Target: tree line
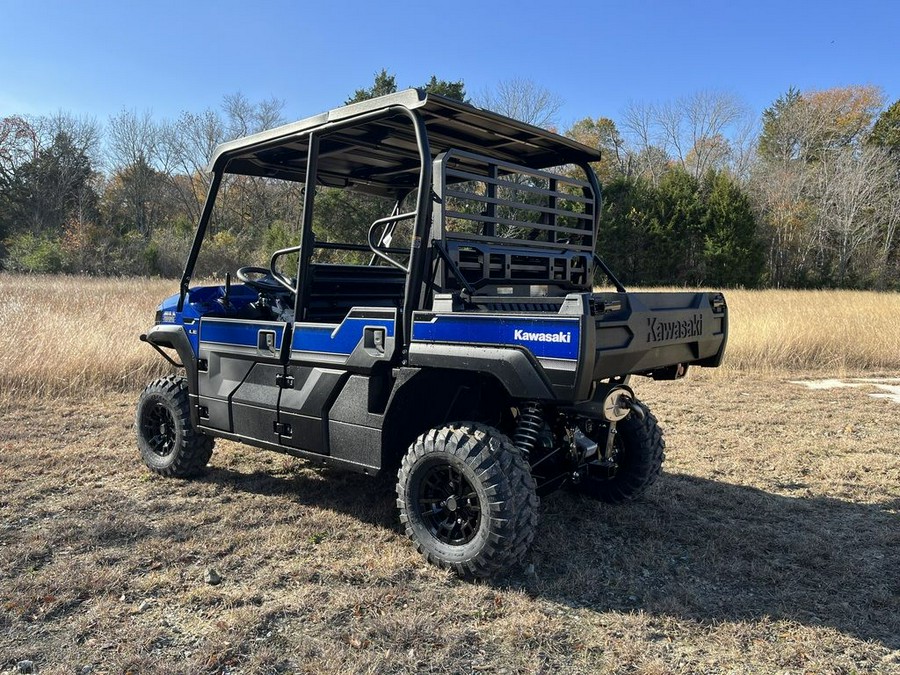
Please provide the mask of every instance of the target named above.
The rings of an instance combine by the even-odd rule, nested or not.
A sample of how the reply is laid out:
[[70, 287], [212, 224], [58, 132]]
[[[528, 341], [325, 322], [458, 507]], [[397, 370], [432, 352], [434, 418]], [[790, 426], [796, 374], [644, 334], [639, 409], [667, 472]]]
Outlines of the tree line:
[[[607, 117], [585, 118], [564, 129], [559, 128], [560, 98], [528, 79], [512, 79], [470, 96], [463, 82], [432, 77], [423, 88], [565, 134], [601, 150], [602, 158], [594, 167], [604, 187], [604, 207], [598, 251], [625, 284], [652, 284], [900, 289], [900, 254], [896, 229], [900, 220], [900, 100], [887, 107], [882, 91], [870, 85], [782, 93], [757, 119], [735, 95], [701, 91], [674, 101], [630, 104], [617, 120]], [[11, 271], [177, 276], [181, 271], [210, 181], [205, 165], [217, 143], [284, 124], [282, 100], [251, 101], [238, 93], [224, 97], [223, 106], [160, 121], [147, 114], [124, 109], [103, 124], [62, 112], [40, 117], [13, 115], [0, 119], [0, 265]], [[302, 187], [255, 177], [231, 176], [223, 183], [204, 251], [201, 273], [220, 273], [248, 263], [265, 261], [272, 250], [295, 243]], [[372, 198], [335, 192], [317, 197], [316, 237], [337, 239], [385, 214]], [[359, 101], [398, 90], [395, 76], [382, 69], [369, 86], [356, 90], [344, 103]]]

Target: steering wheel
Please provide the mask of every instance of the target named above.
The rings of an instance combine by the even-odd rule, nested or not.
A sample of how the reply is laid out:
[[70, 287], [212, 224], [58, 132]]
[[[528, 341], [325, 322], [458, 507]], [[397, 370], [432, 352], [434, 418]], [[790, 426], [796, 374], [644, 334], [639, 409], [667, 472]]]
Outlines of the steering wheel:
[[[275, 292], [284, 290], [284, 288], [273, 276], [272, 271], [264, 267], [250, 266], [244, 266], [237, 270], [236, 275], [241, 282], [261, 292]], [[259, 278], [254, 278], [250, 275], [263, 275]]]

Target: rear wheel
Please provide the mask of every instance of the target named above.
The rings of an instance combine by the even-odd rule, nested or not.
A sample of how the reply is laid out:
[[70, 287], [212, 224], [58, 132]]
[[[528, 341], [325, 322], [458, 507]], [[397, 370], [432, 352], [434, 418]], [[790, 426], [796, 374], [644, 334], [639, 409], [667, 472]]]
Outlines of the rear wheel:
[[[665, 456], [665, 445], [660, 427], [654, 415], [645, 406], [643, 419], [633, 413], [623, 420], [617, 423], [612, 462], [609, 466], [596, 462], [589, 463], [581, 472], [580, 482], [571, 485], [572, 490], [602, 502], [616, 504], [636, 499], [643, 495], [659, 477]], [[599, 446], [604, 448], [605, 438]]]
[[412, 444], [398, 472], [397, 495], [401, 521], [418, 550], [432, 563], [453, 570], [462, 576], [489, 577], [521, 561], [533, 540], [537, 519], [538, 500], [528, 464], [508, 438], [493, 428], [475, 423], [457, 423], [430, 430]]
[[195, 476], [201, 473], [211, 457], [214, 439], [194, 429], [190, 416], [190, 403], [187, 385], [185, 379], [170, 376], [158, 379], [147, 386], [141, 395], [137, 405], [136, 422], [138, 445], [144, 463], [154, 472], [164, 476], [185, 478]]

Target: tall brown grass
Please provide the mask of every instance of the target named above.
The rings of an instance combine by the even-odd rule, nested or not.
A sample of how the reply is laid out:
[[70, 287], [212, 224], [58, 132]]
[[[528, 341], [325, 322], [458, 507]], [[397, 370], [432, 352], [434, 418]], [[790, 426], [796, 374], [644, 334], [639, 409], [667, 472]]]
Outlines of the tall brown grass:
[[149, 380], [170, 368], [150, 347], [139, 341], [138, 336], [153, 324], [155, 308], [163, 298], [177, 291], [177, 281], [123, 278], [98, 278], [67, 276], [33, 276], [0, 274], [0, 398], [31, 396], [40, 397], [70, 396], [103, 390], [127, 391], [141, 387]]
[[[137, 337], [152, 325], [155, 308], [163, 298], [177, 291], [177, 281], [154, 279], [105, 279], [57, 276], [0, 275], [0, 398], [74, 396], [105, 390], [133, 391], [170, 367]], [[730, 308], [730, 335], [723, 372], [817, 372], [840, 375], [900, 370], [900, 294], [847, 291], [730, 291], [725, 294]]]
[[752, 372], [818, 372], [843, 376], [849, 374], [900, 371], [900, 293], [885, 293], [858, 291], [731, 290], [725, 293], [730, 311], [730, 333], [726, 352], [725, 369]]

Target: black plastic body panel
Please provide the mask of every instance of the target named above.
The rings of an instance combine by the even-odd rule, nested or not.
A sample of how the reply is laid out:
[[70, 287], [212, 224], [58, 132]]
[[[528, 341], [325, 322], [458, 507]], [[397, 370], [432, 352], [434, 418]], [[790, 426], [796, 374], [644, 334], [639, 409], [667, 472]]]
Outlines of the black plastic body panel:
[[348, 378], [330, 410], [328, 425], [331, 452], [334, 457], [370, 466], [374, 469], [380, 469], [383, 455], [381, 446], [386, 398], [389, 393], [384, 385], [388, 384], [385, 377], [353, 374]]
[[198, 379], [199, 405], [208, 411], [207, 419], [203, 422], [205, 426], [225, 431], [233, 431], [229, 399], [248, 375], [255, 363], [248, 359], [240, 359], [215, 353], [207, 353], [205, 361], [206, 368], [198, 371]]
[[347, 374], [341, 370], [289, 365], [286, 372], [293, 380], [292, 386], [282, 391], [279, 422], [290, 425], [291, 434], [281, 436], [281, 442], [287, 446], [321, 454], [332, 454], [329, 450], [327, 419], [327, 411], [338, 392], [341, 381]]
[[188, 337], [183, 326], [172, 324], [156, 324], [148, 331], [144, 339], [148, 342], [158, 347], [174, 349], [178, 355], [180, 362], [184, 367], [189, 393], [189, 398], [192, 403], [191, 408], [191, 421], [196, 426], [206, 421], [199, 418], [198, 409], [197, 362]]
[[510, 395], [516, 398], [549, 400], [556, 398], [552, 390], [553, 386], [533, 357], [525, 349], [446, 344], [414, 343], [410, 346], [408, 362], [410, 366], [422, 368], [435, 368], [470, 371], [484, 373], [494, 376], [499, 380]]
[[[289, 340], [289, 327], [281, 322], [230, 319], [209, 316], [200, 319], [197, 377], [197, 404], [194, 408], [203, 412], [197, 417], [204, 428], [225, 432], [236, 433], [266, 441], [278, 439], [275, 424], [277, 420], [280, 391], [278, 379], [284, 372], [283, 356], [275, 344], [275, 336], [280, 334], [282, 342]], [[229, 336], [238, 335], [230, 344]], [[271, 335], [271, 344], [265, 339]]]
[[213, 435], [243, 442], [254, 446], [321, 461], [364, 473], [378, 473], [382, 458], [381, 435], [382, 414], [369, 412], [369, 405], [382, 406], [379, 379], [360, 375], [351, 375], [339, 370], [311, 367], [289, 366], [286, 371], [294, 378], [292, 387], [280, 389], [280, 394], [272, 394], [264, 384], [260, 389], [256, 379], [264, 383], [275, 376], [279, 369], [271, 365], [256, 365], [237, 392], [246, 390], [248, 400], [271, 404], [274, 399], [276, 408], [243, 402], [237, 393], [232, 398], [233, 428], [229, 430], [213, 427], [202, 420], [202, 429]]
[[345, 459], [338, 458], [323, 454], [311, 452], [302, 449], [290, 447], [279, 443], [260, 440], [238, 434], [209, 429], [201, 425], [199, 428], [213, 436], [246, 444], [252, 446], [310, 460], [351, 471], [373, 475], [378, 473], [378, 469], [366, 463], [358, 463]]
[[276, 377], [284, 372], [281, 365], [255, 364], [245, 378], [231, 396], [232, 430], [236, 430], [244, 435], [262, 440], [278, 440], [275, 424], [278, 420], [278, 406], [281, 389], [278, 387]]

